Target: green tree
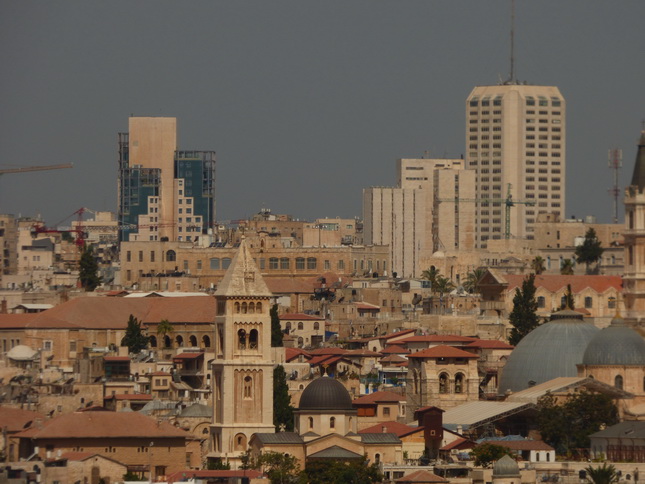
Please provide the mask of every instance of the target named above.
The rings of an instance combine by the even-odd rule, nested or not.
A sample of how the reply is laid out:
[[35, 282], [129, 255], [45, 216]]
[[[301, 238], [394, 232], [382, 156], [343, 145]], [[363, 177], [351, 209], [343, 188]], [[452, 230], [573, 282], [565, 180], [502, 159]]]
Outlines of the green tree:
[[446, 293], [448, 293], [454, 289], [455, 287], [454, 283], [448, 278], [440, 275], [436, 278], [435, 286], [432, 291], [439, 293], [441, 297]]
[[291, 399], [283, 365], [279, 365], [274, 368], [273, 375], [273, 422], [277, 432], [281, 431], [281, 426], [284, 425], [284, 430], [291, 432], [294, 427], [294, 418], [293, 414], [294, 408], [291, 404]]
[[564, 296], [564, 300], [562, 305], [561, 305], [560, 309], [568, 309], [573, 310], [575, 307], [574, 298], [572, 292], [571, 286], [569, 283], [567, 286], [567, 290]]
[[583, 243], [576, 247], [575, 254], [577, 263], [584, 263], [586, 266], [586, 273], [591, 274], [591, 265], [600, 261], [604, 250], [601, 246], [601, 243], [598, 239], [595, 231], [593, 228], [589, 228], [586, 233]]
[[209, 459], [206, 464], [206, 469], [209, 470], [230, 470], [230, 465], [228, 462], [224, 462], [221, 458], [217, 458], [213, 459]]
[[536, 275], [540, 275], [541, 274], [546, 270], [545, 261], [541, 256], [536, 256], [531, 262], [531, 269]]
[[483, 443], [478, 445], [471, 450], [471, 454], [475, 459], [474, 465], [487, 468], [505, 455], [513, 456], [511, 451], [506, 447], [500, 445], [483, 442]]
[[480, 267], [467, 274], [466, 280], [463, 285], [465, 290], [469, 293], [473, 293], [477, 291], [479, 282], [482, 278], [486, 272], [485, 268]]
[[560, 406], [551, 394], [547, 394], [538, 401], [538, 409], [537, 424], [544, 441], [556, 449], [557, 453], [563, 455], [571, 454], [579, 449], [587, 449], [590, 444], [589, 435], [598, 431], [605, 426], [611, 426], [618, 422], [618, 411], [611, 397], [604, 394], [582, 391], [575, 394]]
[[562, 264], [560, 268], [560, 274], [563, 275], [573, 275], [574, 273], [574, 264], [572, 259], [568, 258], [562, 261]]
[[280, 323], [280, 319], [278, 313], [278, 305], [274, 304], [270, 309], [271, 325], [271, 347], [283, 347], [283, 334]]
[[94, 252], [91, 246], [85, 245], [82, 251], [79, 263], [79, 278], [81, 286], [85, 291], [92, 292], [100, 285], [101, 279], [98, 275], [98, 264], [94, 255]]
[[431, 267], [423, 271], [421, 275], [422, 278], [427, 280], [430, 282], [431, 288], [433, 291], [438, 276], [440, 275], [439, 271], [437, 270], [435, 266], [431, 266]]
[[149, 337], [143, 334], [140, 321], [131, 314], [129, 317], [125, 334], [121, 341], [121, 346], [127, 346], [130, 353], [137, 354], [141, 352], [141, 350], [147, 347], [149, 343]]
[[307, 484], [344, 484], [348, 483], [359, 484], [369, 484], [382, 482], [383, 476], [380, 472], [378, 463], [368, 464], [367, 458], [363, 457], [364, 458], [345, 461], [341, 460], [313, 460], [307, 463], [305, 471]]
[[535, 274], [531, 274], [523, 280], [521, 288], [516, 288], [515, 295], [513, 299], [513, 309], [509, 317], [509, 321], [512, 327], [509, 339], [509, 343], [515, 346], [529, 333], [539, 325], [539, 319], [536, 313], [537, 309], [537, 302], [535, 297], [536, 289], [534, 282], [535, 278]]
[[260, 455], [253, 455], [250, 450], [242, 455], [242, 469], [254, 469], [266, 473], [269, 479], [272, 484], [284, 484], [295, 483], [299, 481], [300, 476], [298, 459], [294, 456], [283, 453], [270, 451], [261, 453]]
[[605, 462], [602, 466], [594, 467], [590, 466], [585, 469], [587, 475], [586, 477], [589, 482], [593, 484], [613, 484], [619, 482], [619, 476], [617, 471], [614, 465]]
[[[162, 319], [159, 323], [157, 327], [157, 334], [161, 336], [161, 340], [164, 340], [166, 335], [171, 334], [174, 330], [174, 328], [170, 322], [166, 319]], [[161, 341], [159, 345], [161, 346]]]

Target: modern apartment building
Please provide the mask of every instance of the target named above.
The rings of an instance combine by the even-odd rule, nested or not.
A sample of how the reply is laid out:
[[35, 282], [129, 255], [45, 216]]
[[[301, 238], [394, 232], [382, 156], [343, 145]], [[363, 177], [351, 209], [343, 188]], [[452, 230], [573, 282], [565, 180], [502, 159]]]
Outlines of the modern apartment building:
[[119, 241], [196, 241], [211, 228], [215, 219], [215, 151], [177, 151], [176, 119], [164, 117], [130, 117], [129, 122], [129, 132], [119, 134], [118, 220], [122, 224], [119, 233]]
[[389, 245], [393, 271], [400, 277], [418, 277], [425, 268], [420, 266], [420, 261], [430, 256], [438, 250], [471, 250], [474, 246], [474, 222], [475, 206], [471, 203], [457, 203], [457, 200], [471, 199], [475, 198], [475, 172], [465, 169], [464, 159], [443, 159], [419, 158], [397, 160], [397, 188], [374, 187], [363, 190], [364, 237], [366, 244]]
[[15, 217], [13, 215], [5, 214], [0, 214], [0, 280], [2, 274], [15, 274], [17, 266], [17, 230]]
[[538, 214], [550, 212], [564, 217], [565, 201], [566, 132], [566, 103], [558, 88], [553, 86], [537, 86], [521, 84], [504, 84], [500, 85], [475, 87], [466, 100], [466, 168], [475, 170], [477, 175], [476, 230], [476, 243], [478, 247], [486, 247], [487, 240], [504, 238], [506, 231], [506, 210], [504, 201], [510, 191], [514, 200], [532, 202], [529, 204], [517, 203], [510, 207], [510, 234], [514, 237], [532, 238], [534, 224]]

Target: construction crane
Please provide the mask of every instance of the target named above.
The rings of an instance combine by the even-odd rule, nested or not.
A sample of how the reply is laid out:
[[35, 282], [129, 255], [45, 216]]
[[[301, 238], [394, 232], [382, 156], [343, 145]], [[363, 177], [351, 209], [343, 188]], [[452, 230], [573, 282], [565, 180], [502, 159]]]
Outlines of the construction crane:
[[12, 168], [0, 169], [0, 175], [12, 173], [18, 173], [38, 171], [53, 170], [70, 168], [74, 167], [72, 163], [67, 163], [65, 164], [46, 165], [40, 166], [34, 166], [20, 167]]
[[455, 198], [435, 198], [435, 203], [447, 202], [458, 203], [462, 202], [471, 203], [497, 203], [504, 204], [505, 208], [505, 239], [510, 239], [510, 216], [511, 208], [517, 204], [521, 204], [529, 206], [534, 206], [536, 202], [527, 200], [519, 200], [513, 199], [511, 191], [511, 185], [509, 182], [506, 198], [480, 198], [472, 199], [453, 197]]

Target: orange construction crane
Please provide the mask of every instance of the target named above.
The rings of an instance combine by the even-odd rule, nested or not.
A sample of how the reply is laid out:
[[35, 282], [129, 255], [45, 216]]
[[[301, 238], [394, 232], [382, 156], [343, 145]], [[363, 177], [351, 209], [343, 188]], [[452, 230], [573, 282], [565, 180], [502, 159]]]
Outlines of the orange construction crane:
[[17, 173], [37, 171], [53, 170], [70, 168], [74, 167], [72, 163], [67, 163], [65, 164], [61, 164], [38, 166], [32, 166], [12, 168], [0, 169], [0, 175], [4, 174], [13, 173]]

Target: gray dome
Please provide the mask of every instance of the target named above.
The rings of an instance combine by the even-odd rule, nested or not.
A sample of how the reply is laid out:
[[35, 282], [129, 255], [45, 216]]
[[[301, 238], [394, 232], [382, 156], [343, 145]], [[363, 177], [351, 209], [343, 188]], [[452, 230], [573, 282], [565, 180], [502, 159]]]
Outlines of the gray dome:
[[568, 310], [564, 310], [553, 314], [550, 321], [536, 328], [521, 340], [511, 354], [503, 369], [498, 389], [499, 393], [503, 394], [508, 390], [515, 392], [523, 390], [530, 386], [529, 381], [538, 384], [560, 377], [577, 377], [577, 364], [582, 363], [584, 353], [590, 341], [600, 331], [594, 325], [584, 322], [580, 313]]
[[306, 387], [301, 396], [298, 409], [303, 410], [353, 410], [352, 404], [352, 400], [346, 388], [338, 381], [327, 376], [323, 376], [314, 380]]
[[622, 318], [617, 317], [612, 320], [611, 325], [598, 332], [593, 338], [587, 347], [582, 360], [582, 365], [645, 365], [645, 340], [635, 331], [626, 325]]
[[493, 477], [520, 477], [520, 472], [519, 467], [516, 461], [508, 455], [505, 455], [494, 464], [493, 469]]
[[182, 410], [179, 416], [182, 417], [201, 417], [199, 418], [209, 417], [209, 418], [213, 416], [213, 409], [206, 405], [196, 403]]

